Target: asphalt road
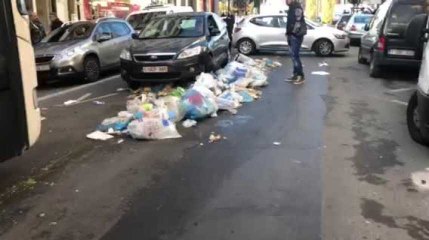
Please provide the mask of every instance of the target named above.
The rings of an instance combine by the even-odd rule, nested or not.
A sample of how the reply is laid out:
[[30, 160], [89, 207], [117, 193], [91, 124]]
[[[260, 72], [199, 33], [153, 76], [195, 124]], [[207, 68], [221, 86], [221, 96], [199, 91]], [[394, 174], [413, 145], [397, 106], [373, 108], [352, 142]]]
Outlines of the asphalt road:
[[[116, 91], [126, 86], [115, 73], [109, 73], [105, 79], [93, 84], [59, 83], [39, 89], [43, 117], [42, 134], [38, 143], [23, 156], [0, 164], [0, 239], [187, 239], [270, 239], [325, 239], [329, 240], [384, 239], [429, 239], [429, 226], [427, 193], [417, 191], [409, 181], [410, 173], [427, 168], [429, 149], [415, 144], [408, 135], [405, 120], [406, 104], [415, 87], [416, 74], [412, 71], [390, 69], [385, 79], [372, 79], [368, 77], [368, 66], [357, 64], [357, 52], [354, 48], [349, 54], [322, 59], [309, 54], [303, 57], [307, 81], [303, 86], [294, 86], [282, 80], [290, 74], [290, 62], [286, 55], [267, 55], [284, 63], [284, 67], [274, 70], [270, 75], [270, 85], [265, 88], [262, 99], [242, 107], [237, 115], [226, 113], [199, 123], [196, 128], [183, 129], [179, 123], [178, 128], [183, 138], [173, 140], [151, 141], [136, 141], [126, 138], [119, 144], [118, 139], [102, 142], [86, 140], [85, 135], [93, 130], [100, 121], [124, 109], [128, 91]], [[228, 138], [216, 143], [208, 144], [208, 137], [212, 131]], [[83, 97], [87, 99], [82, 104], [63, 106], [64, 101]], [[313, 75], [313, 70], [330, 72], [328, 76]], [[102, 105], [94, 104], [94, 100], [104, 101]], [[320, 66], [325, 61], [329, 66]]]

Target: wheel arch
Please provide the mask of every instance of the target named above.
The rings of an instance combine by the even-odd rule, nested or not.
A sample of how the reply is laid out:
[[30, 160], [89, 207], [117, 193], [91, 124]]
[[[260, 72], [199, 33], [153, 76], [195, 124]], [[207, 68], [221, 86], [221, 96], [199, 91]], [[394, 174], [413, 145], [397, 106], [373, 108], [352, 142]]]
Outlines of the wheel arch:
[[317, 43], [323, 40], [326, 40], [332, 44], [333, 49], [332, 49], [333, 51], [331, 52], [335, 52], [335, 46], [332, 40], [326, 37], [322, 37], [317, 39], [313, 42], [311, 49], [311, 51], [315, 51], [316, 49], [316, 47]]

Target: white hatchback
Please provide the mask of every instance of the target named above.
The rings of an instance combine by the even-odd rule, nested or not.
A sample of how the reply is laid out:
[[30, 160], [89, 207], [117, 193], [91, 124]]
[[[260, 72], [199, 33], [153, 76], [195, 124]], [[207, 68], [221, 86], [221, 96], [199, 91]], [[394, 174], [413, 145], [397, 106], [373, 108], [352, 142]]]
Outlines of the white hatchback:
[[[237, 48], [239, 52], [247, 55], [255, 52], [256, 51], [279, 51], [288, 50], [288, 44], [285, 35], [286, 31], [287, 15], [283, 14], [277, 15], [260, 15], [247, 17], [238, 23], [234, 30], [233, 37], [233, 45]], [[346, 33], [332, 27], [321, 25], [306, 19], [308, 30], [308, 32], [304, 39], [302, 46], [303, 50], [313, 51], [319, 56], [327, 56], [337, 52], [347, 52], [350, 47], [350, 41]]]

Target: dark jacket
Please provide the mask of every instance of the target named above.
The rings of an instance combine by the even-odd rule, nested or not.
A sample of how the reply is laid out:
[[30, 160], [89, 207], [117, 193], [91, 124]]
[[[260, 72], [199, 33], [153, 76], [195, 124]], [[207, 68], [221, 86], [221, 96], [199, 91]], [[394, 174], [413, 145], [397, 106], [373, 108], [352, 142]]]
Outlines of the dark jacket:
[[57, 18], [51, 22], [51, 31], [57, 30], [56, 29], [61, 27], [63, 24], [63, 22]]
[[307, 34], [307, 26], [305, 22], [304, 11], [300, 3], [295, 1], [289, 6], [289, 7], [287, 19], [287, 25], [286, 34], [289, 35], [293, 35], [301, 37]]
[[30, 21], [30, 31], [32, 43], [35, 44], [39, 43], [46, 35], [43, 25], [38, 21]]

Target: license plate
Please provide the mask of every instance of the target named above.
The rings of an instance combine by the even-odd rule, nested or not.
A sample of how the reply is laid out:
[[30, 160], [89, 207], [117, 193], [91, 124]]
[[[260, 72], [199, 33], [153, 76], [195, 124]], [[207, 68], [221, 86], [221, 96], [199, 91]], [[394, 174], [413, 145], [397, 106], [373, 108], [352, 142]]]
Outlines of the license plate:
[[146, 73], [164, 73], [168, 72], [168, 67], [166, 66], [153, 66], [149, 67], [143, 67], [143, 72]]
[[394, 49], [390, 49], [388, 52], [389, 55], [406, 56], [414, 56], [415, 54], [416, 53], [412, 50], [404, 50]]
[[36, 68], [37, 71], [49, 71], [50, 70], [50, 66], [48, 65], [37, 65]]

